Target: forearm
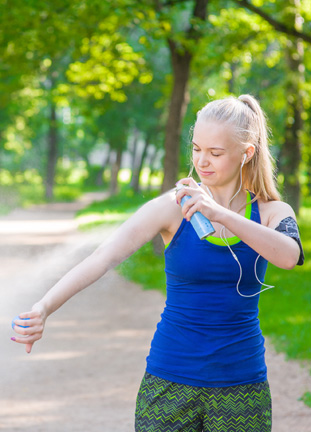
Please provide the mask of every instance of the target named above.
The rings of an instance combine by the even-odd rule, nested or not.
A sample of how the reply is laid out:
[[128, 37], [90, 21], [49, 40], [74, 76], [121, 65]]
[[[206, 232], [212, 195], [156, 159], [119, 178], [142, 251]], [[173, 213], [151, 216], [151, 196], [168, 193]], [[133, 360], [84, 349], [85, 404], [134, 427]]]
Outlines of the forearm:
[[88, 257], [65, 275], [37, 304], [46, 317], [55, 311], [73, 296], [96, 281], [101, 277], [110, 269], [121, 263], [155, 235], [157, 228], [155, 223], [150, 225], [146, 231], [143, 227], [145, 210], [138, 211], [136, 216], [131, 218], [122, 225], [103, 243]]
[[246, 219], [242, 216], [236, 213], [226, 209], [223, 209], [218, 218], [217, 221], [223, 225], [229, 230], [275, 266], [286, 269], [292, 269], [296, 264], [299, 257], [300, 251], [298, 246], [294, 240], [275, 230], [264, 226], [253, 221]]
[[47, 317], [54, 312], [73, 296], [99, 279], [100, 277], [104, 275], [107, 270], [100, 255], [96, 251], [93, 254], [89, 256], [79, 264], [72, 269], [55, 284], [36, 305], [41, 309], [45, 317]]

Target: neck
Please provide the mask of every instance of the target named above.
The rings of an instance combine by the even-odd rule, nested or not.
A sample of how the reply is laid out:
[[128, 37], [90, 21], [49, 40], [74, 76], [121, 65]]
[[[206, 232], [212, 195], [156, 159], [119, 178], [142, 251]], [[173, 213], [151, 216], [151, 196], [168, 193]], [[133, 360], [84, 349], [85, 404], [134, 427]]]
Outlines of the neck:
[[[209, 189], [212, 194], [214, 200], [219, 204], [226, 208], [229, 208], [229, 204], [231, 210], [236, 210], [242, 206], [245, 202], [246, 196], [246, 192], [242, 189], [238, 192], [240, 185], [240, 179], [238, 181], [226, 186], [220, 187], [209, 187]], [[203, 185], [204, 189], [208, 191], [207, 187]], [[235, 197], [233, 195], [237, 194]], [[233, 197], [235, 198], [232, 200]]]

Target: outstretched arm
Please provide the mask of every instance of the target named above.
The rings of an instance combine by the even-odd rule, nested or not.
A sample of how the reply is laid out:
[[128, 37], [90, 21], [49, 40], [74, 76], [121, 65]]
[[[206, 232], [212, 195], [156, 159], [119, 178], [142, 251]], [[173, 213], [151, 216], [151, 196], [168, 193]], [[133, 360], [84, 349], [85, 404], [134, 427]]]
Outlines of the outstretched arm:
[[26, 351], [30, 353], [33, 343], [42, 337], [45, 323], [48, 316], [55, 311], [74, 295], [96, 281], [101, 277], [110, 269], [114, 267], [123, 261], [160, 232], [169, 229], [170, 223], [176, 207], [174, 195], [170, 192], [149, 202], [143, 206], [131, 217], [123, 224], [102, 244], [89, 256], [83, 261], [71, 270], [54, 285], [40, 301], [33, 306], [32, 311], [20, 314], [20, 318], [30, 318], [26, 321], [28, 328], [23, 328], [18, 326], [26, 326], [25, 321], [21, 320], [15, 320], [14, 332], [25, 336], [13, 338], [16, 342], [26, 344]]

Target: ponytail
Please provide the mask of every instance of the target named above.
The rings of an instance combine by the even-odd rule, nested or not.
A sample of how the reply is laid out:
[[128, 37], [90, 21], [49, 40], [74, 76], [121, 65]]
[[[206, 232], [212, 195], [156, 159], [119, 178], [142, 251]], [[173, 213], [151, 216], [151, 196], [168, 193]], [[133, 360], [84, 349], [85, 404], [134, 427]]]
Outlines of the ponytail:
[[197, 120], [213, 120], [227, 123], [234, 127], [235, 131], [235, 138], [242, 147], [242, 153], [250, 145], [254, 145], [255, 151], [251, 160], [243, 166], [243, 187], [249, 190], [255, 194], [254, 199], [261, 199], [264, 201], [280, 200], [280, 195], [277, 189], [274, 171], [274, 161], [269, 149], [269, 128], [268, 130], [265, 114], [257, 101], [252, 95], [242, 95], [237, 98], [231, 96], [227, 98], [213, 101], [207, 104], [202, 110], [198, 112]]

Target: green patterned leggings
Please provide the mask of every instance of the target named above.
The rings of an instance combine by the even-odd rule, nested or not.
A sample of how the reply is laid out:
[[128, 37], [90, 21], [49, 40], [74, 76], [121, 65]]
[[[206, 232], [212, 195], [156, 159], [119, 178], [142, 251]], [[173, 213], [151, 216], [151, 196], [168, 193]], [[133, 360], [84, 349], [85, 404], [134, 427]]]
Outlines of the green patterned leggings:
[[146, 372], [142, 381], [137, 398], [135, 421], [135, 432], [175, 432], [179, 431], [190, 432], [271, 432], [271, 397], [268, 381], [259, 383], [226, 387], [211, 388], [205, 387], [197, 387], [175, 383], [154, 376]]

